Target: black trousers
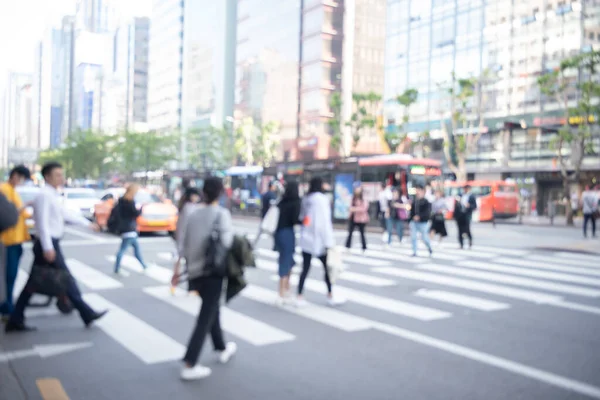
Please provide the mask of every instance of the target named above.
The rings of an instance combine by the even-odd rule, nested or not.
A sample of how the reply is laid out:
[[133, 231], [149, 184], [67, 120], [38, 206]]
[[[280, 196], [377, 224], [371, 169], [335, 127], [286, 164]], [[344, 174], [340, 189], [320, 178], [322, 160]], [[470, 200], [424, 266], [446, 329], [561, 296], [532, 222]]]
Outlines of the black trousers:
[[[75, 280], [71, 277], [70, 283], [66, 294], [74, 307], [79, 313], [84, 323], [88, 323], [95, 313], [83, 299], [80, 291]], [[42, 247], [40, 241], [36, 240], [33, 247], [34, 261], [34, 265], [49, 265], [47, 267], [60, 268], [68, 270], [58, 239], [52, 239], [53, 246], [56, 253], [56, 257], [54, 262], [50, 264], [45, 260]], [[18, 324], [24, 322], [24, 312], [34, 292], [29, 284], [26, 284], [17, 301], [14, 312], [11, 316], [11, 322]]]
[[591, 221], [592, 236], [596, 236], [596, 219], [593, 213], [585, 213], [584, 216], [583, 226], [583, 230], [584, 236], [588, 237], [587, 236], [587, 230], [588, 222]]
[[471, 248], [472, 244], [472, 237], [470, 223], [470, 221], [471, 220], [467, 219], [463, 221], [457, 221], [458, 229], [458, 240], [461, 248], [463, 248], [464, 244], [464, 238], [465, 234], [468, 237], [469, 241], [469, 245]]
[[190, 290], [197, 290], [202, 298], [202, 303], [195, 327], [189, 341], [187, 351], [185, 355], [184, 360], [188, 365], [193, 366], [197, 363], [199, 357], [207, 334], [210, 331], [214, 349], [217, 351], [222, 351], [226, 348], [220, 323], [220, 306], [219, 302], [222, 290], [223, 282], [223, 278], [211, 277], [201, 277], [190, 280]]
[[346, 243], [346, 248], [351, 248], [352, 242], [352, 238], [355, 227], [358, 227], [361, 237], [363, 250], [366, 250], [367, 247], [365, 233], [365, 228], [366, 224], [364, 223], [357, 223], [353, 221], [351, 221], [349, 225], [349, 231]]
[[[313, 255], [307, 252], [303, 252], [303, 269], [300, 278], [298, 288], [298, 294], [302, 296], [305, 280], [310, 270]], [[322, 262], [324, 268], [324, 279], [328, 289], [328, 293], [332, 293], [332, 285], [329, 277], [327, 265], [327, 254], [322, 255], [317, 258]]]

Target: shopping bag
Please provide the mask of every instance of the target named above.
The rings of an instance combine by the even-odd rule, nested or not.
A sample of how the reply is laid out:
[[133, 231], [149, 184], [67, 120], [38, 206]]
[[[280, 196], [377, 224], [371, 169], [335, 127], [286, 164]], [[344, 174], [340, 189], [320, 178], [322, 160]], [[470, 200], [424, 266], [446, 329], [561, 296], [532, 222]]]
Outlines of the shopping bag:
[[267, 212], [265, 216], [261, 222], [260, 229], [261, 233], [266, 233], [270, 235], [274, 234], [277, 228], [279, 221], [280, 211], [278, 205], [272, 205]]
[[338, 247], [328, 249], [327, 255], [327, 264], [328, 274], [331, 282], [333, 283], [336, 281], [343, 270], [343, 265], [342, 254]]

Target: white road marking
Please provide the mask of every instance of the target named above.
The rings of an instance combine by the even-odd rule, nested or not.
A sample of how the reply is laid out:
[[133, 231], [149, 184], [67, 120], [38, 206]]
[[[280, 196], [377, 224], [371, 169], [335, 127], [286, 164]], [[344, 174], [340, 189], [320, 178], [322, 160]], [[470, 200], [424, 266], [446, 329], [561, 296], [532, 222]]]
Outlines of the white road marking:
[[548, 280], [554, 280], [577, 283], [593, 286], [600, 286], [600, 279], [589, 278], [587, 277], [561, 273], [535, 270], [524, 268], [504, 266], [485, 262], [471, 261], [466, 261], [459, 264], [462, 267], [466, 267], [512, 274], [536, 277]]
[[597, 261], [577, 260], [568, 260], [555, 257], [542, 256], [538, 255], [531, 255], [526, 258], [533, 260], [546, 262], [553, 263], [561, 263], [567, 268], [588, 267], [587, 270], [592, 271], [596, 274], [600, 274], [600, 255]]
[[103, 237], [96, 234], [81, 231], [68, 226], [64, 226], [64, 232], [87, 239], [97, 242], [104, 242], [105, 240]]
[[547, 303], [550, 305], [574, 310], [584, 312], [600, 315], [600, 308], [582, 304], [565, 301], [559, 301], [551, 303]]
[[[587, 275], [600, 276], [600, 270], [593, 268], [552, 264], [549, 262], [544, 260], [540, 260], [534, 256], [528, 256], [526, 260], [535, 260], [533, 261], [527, 261], [522, 259], [500, 258], [493, 261], [501, 264], [514, 265], [543, 269]], [[554, 258], [554, 262], [559, 262], [563, 260]]]
[[[530, 251], [523, 250], [503, 248], [494, 247], [490, 246], [483, 246], [477, 245], [472, 248], [479, 251], [482, 250], [486, 252], [496, 253], [502, 255], [524, 256], [528, 254], [529, 252]], [[464, 250], [467, 251], [468, 253], [468, 250]]]
[[378, 324], [376, 328], [381, 331], [414, 342], [487, 365], [491, 366], [525, 377], [570, 391], [600, 399], [600, 388], [581, 382], [555, 374], [538, 369], [506, 359], [483, 352], [425, 335], [396, 327], [386, 324]]
[[[295, 336], [287, 332], [223, 306], [220, 310], [220, 318], [222, 329], [235, 336], [243, 340], [256, 346], [261, 346], [290, 341], [295, 339]], [[186, 296], [187, 292], [181, 289], [177, 288], [173, 296], [167, 286], [154, 287], [144, 288], [143, 291], [153, 297], [173, 306], [190, 315], [197, 317], [202, 303], [200, 297], [190, 296]]]
[[96, 293], [88, 293], [83, 296], [85, 301], [94, 309], [99, 310], [109, 309], [109, 311], [104, 317], [94, 322], [99, 328], [134, 355], [145, 363], [150, 364], [180, 360], [183, 356], [185, 351], [185, 347], [170, 337], [133, 315], [115, 305]]
[[[292, 306], [281, 308], [283, 310], [332, 327], [338, 329], [348, 332], [352, 332], [361, 331], [372, 328], [374, 325], [372, 321], [330, 308], [311, 304], [300, 308]], [[268, 305], [274, 305], [278, 295], [275, 291], [268, 290], [254, 285], [249, 285], [240, 293], [244, 297]]]
[[[368, 250], [376, 251], [385, 254], [396, 254], [406, 256], [411, 256], [413, 253], [412, 248], [397, 248], [393, 246], [386, 247], [381, 245], [369, 245]], [[463, 252], [461, 255], [451, 254], [447, 254], [445, 248], [444, 250], [440, 250], [433, 248], [433, 258], [455, 261], [461, 260], [466, 257], [466, 253]], [[428, 250], [425, 248], [422, 249], [418, 248], [418, 254], [424, 252], [423, 256], [428, 256]]]
[[[335, 284], [334, 290], [336, 294], [352, 302], [391, 313], [417, 319], [423, 321], [431, 321], [451, 317], [451, 313], [431, 308], [403, 302], [340, 286]], [[311, 279], [306, 279], [304, 288], [321, 294], [326, 294], [327, 290], [324, 282]], [[296, 285], [298, 284], [298, 276], [291, 276], [291, 282]]]
[[87, 287], [93, 290], [114, 289], [123, 287], [122, 283], [99, 271], [75, 259], [70, 258], [65, 261], [73, 277], [79, 282], [83, 284]]
[[597, 255], [592, 254], [586, 255], [588, 254], [582, 254], [567, 252], [557, 252], [556, 255], [562, 258], [566, 258], [572, 260], [578, 260], [594, 262], [595, 262], [597, 266], [600, 259], [600, 254], [595, 254]]
[[554, 295], [493, 284], [477, 281], [457, 278], [436, 274], [390, 267], [373, 268], [374, 272], [380, 273], [403, 278], [449, 286], [458, 287], [474, 291], [484, 292], [496, 295], [528, 301], [536, 303], [547, 303], [562, 300], [562, 297]]
[[510, 276], [502, 274], [476, 271], [460, 268], [450, 267], [434, 264], [419, 265], [420, 269], [436, 272], [464, 276], [472, 278], [486, 280], [520, 286], [531, 287], [551, 291], [587, 297], [600, 297], [600, 290], [590, 289], [584, 287], [550, 282], [541, 281], [533, 279]]
[[422, 289], [414, 293], [416, 296], [440, 301], [463, 306], [483, 311], [495, 311], [509, 308], [511, 307], [507, 304], [494, 301], [471, 296], [444, 291], [436, 290], [430, 290]]
[[371, 257], [379, 258], [397, 262], [400, 261], [410, 263], [420, 263], [424, 260], [417, 258], [412, 258], [412, 257], [396, 253], [388, 252], [384, 252], [372, 250], [367, 249], [366, 252], [363, 253], [362, 250], [356, 249], [351, 249], [352, 254], [364, 254]]
[[493, 258], [499, 255], [495, 253], [480, 251], [476, 251], [471, 249], [463, 249], [465, 250], [457, 249], [452, 249], [444, 248], [441, 250], [434, 250], [434, 257], [437, 257], [438, 253], [442, 252], [445, 253], [461, 255], [464, 257], [487, 258]]
[[[147, 263], [147, 268], [145, 271], [142, 266], [136, 258], [128, 255], [124, 255], [121, 261], [121, 268], [126, 268], [136, 273], [145, 275], [154, 280], [158, 281], [158, 282], [167, 284], [171, 282], [173, 274], [172, 270], [152, 263]], [[115, 256], [107, 256], [106, 258], [112, 263], [114, 263], [116, 258]]]

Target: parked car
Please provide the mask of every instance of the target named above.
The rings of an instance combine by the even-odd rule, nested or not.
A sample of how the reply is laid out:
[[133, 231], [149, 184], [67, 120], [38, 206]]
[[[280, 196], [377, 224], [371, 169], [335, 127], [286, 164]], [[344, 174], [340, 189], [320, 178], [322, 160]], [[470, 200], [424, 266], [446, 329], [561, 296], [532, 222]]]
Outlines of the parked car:
[[[29, 203], [33, 202], [39, 193], [40, 188], [36, 186], [27, 186], [17, 186], [16, 190], [22, 200], [23, 204]], [[26, 220], [26, 224], [29, 230], [30, 235], [35, 236], [35, 222], [33, 218], [34, 211], [32, 206], [26, 208], [26, 210], [28, 217]]]
[[[137, 221], [139, 232], [161, 232], [166, 231], [173, 235], [175, 230], [178, 217], [178, 209], [168, 200], [161, 200], [159, 197], [144, 190], [139, 190], [135, 198], [135, 203], [138, 208], [144, 206], [141, 214]], [[103, 230], [107, 228], [107, 222], [111, 212], [118, 199], [124, 195], [126, 189], [120, 188], [105, 190], [100, 199], [100, 203], [95, 206], [94, 219], [100, 226]]]
[[79, 212], [86, 218], [90, 220], [90, 221], [94, 219], [95, 206], [100, 203], [100, 199], [94, 189], [86, 188], [65, 188], [62, 194], [65, 207], [71, 210]]

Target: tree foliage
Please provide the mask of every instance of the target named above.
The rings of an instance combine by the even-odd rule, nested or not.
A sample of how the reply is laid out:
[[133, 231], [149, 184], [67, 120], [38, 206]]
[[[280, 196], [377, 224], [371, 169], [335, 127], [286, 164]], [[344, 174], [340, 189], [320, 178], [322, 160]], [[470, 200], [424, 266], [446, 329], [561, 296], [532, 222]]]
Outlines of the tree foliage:
[[243, 162], [247, 165], [261, 165], [266, 167], [270, 165], [276, 158], [279, 142], [276, 134], [280, 128], [277, 122], [269, 122], [260, 125], [256, 125], [252, 118], [245, 118], [236, 130], [236, 137], [235, 148], [237, 153]]
[[331, 134], [331, 139], [330, 144], [331, 148], [340, 154], [346, 156], [342, 128], [342, 100], [340, 92], [334, 92], [331, 96], [329, 104], [333, 117], [328, 120], [328, 124], [330, 128]]
[[232, 131], [223, 127], [217, 127], [209, 126], [204, 128], [195, 128], [190, 130], [187, 134], [187, 143], [188, 159], [193, 167], [198, 168], [202, 167], [203, 170], [216, 169], [226, 169], [235, 163], [235, 142]]
[[367, 93], [354, 93], [352, 96], [354, 113], [353, 111], [350, 120], [345, 123], [351, 130], [353, 149], [356, 149], [361, 137], [361, 133], [366, 129], [372, 129], [376, 127], [377, 123], [376, 114], [381, 101], [381, 95], [373, 92]]
[[564, 113], [565, 125], [558, 130], [552, 144], [557, 152], [558, 162], [563, 180], [564, 197], [566, 198], [567, 224], [573, 225], [573, 212], [571, 205], [570, 184], [575, 183], [579, 184], [582, 164], [585, 154], [593, 152], [591, 141], [592, 133], [598, 131], [598, 118], [600, 118], [600, 105], [598, 99], [600, 99], [600, 51], [583, 52], [563, 60], [558, 68], [537, 78], [540, 90], [544, 95], [559, 103]]
[[387, 132], [384, 137], [387, 145], [389, 148], [391, 153], [395, 153], [402, 142], [406, 140], [407, 135], [406, 126], [409, 121], [409, 112], [410, 108], [418, 99], [418, 90], [411, 88], [405, 90], [402, 94], [396, 97], [396, 102], [402, 107], [403, 111], [400, 127]]
[[118, 135], [115, 147], [115, 158], [120, 172], [127, 174], [135, 172], [147, 172], [161, 169], [165, 167], [167, 163], [177, 158], [179, 141], [179, 135], [171, 133], [158, 132], [154, 131], [144, 132], [125, 131]]

